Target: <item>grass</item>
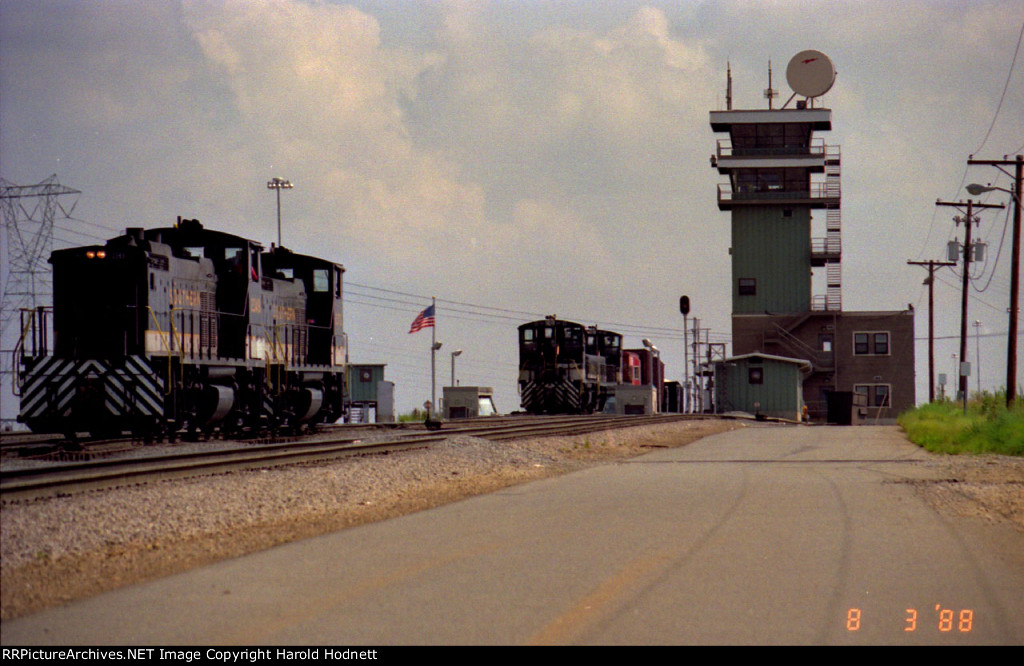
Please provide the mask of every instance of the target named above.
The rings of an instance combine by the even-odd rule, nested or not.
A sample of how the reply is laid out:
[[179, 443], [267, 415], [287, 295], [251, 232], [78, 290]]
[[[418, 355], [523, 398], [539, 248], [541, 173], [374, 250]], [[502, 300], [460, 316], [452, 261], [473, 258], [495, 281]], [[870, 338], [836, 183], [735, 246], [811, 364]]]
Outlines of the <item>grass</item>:
[[397, 419], [399, 423], [404, 423], [421, 422], [425, 420], [427, 415], [425, 410], [421, 410], [415, 407], [409, 414], [400, 414]]
[[1018, 398], [1010, 408], [1006, 408], [1005, 393], [983, 392], [970, 399], [965, 413], [962, 403], [956, 403], [947, 400], [923, 405], [904, 412], [899, 417], [898, 421], [911, 441], [932, 452], [956, 454], [965, 453], [993, 453], [1007, 455], [1024, 456], [1024, 400]]

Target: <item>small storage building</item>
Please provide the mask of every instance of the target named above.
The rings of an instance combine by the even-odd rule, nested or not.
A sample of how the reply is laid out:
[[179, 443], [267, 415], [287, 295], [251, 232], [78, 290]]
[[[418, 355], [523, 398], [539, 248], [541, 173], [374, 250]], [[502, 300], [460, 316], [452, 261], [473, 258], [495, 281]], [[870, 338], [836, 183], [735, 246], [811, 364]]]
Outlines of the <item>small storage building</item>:
[[714, 384], [717, 392], [716, 399], [721, 414], [736, 411], [762, 416], [798, 421], [802, 420], [803, 402], [802, 392], [803, 377], [812, 370], [810, 361], [759, 353], [751, 353], [725, 359], [714, 364]]
[[374, 421], [385, 422], [393, 420], [393, 384], [384, 381], [385, 364], [350, 364], [348, 371], [349, 411], [349, 422], [362, 423], [371, 422], [371, 413]]
[[444, 414], [447, 419], [465, 418], [496, 415], [497, 411], [493, 401], [493, 389], [489, 387], [448, 386], [443, 388], [443, 400]]

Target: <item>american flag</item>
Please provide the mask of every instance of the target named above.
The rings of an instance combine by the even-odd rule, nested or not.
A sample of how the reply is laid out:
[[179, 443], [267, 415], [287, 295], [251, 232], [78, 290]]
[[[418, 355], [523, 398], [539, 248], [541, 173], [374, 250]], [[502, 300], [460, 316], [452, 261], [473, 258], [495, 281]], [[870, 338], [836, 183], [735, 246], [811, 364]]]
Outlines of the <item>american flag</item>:
[[434, 306], [432, 305], [426, 308], [421, 312], [417, 316], [413, 322], [409, 331], [409, 334], [417, 332], [425, 328], [435, 326], [435, 321]]

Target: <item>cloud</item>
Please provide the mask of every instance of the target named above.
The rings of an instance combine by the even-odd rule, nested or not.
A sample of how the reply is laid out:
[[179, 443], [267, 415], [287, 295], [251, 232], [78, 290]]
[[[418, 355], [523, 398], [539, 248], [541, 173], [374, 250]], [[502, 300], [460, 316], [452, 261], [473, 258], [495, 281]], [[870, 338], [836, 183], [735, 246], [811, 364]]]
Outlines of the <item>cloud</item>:
[[702, 161], [707, 137], [679, 132], [681, 122], [705, 123], [708, 104], [707, 57], [700, 43], [675, 39], [664, 11], [643, 6], [625, 21], [601, 31], [556, 23], [533, 32], [509, 33], [475, 3], [442, 5], [437, 35], [418, 50], [385, 46], [377, 18], [354, 7], [322, 3], [185, 3], [185, 24], [201, 50], [208, 71], [230, 94], [234, 138], [225, 153], [242, 163], [233, 166], [220, 159], [220, 169], [254, 170], [262, 159], [297, 185], [285, 195], [289, 220], [286, 242], [313, 247], [346, 242], [340, 252], [411, 275], [474, 247], [474, 255], [447, 262], [444, 282], [454, 290], [473, 284], [507, 288], [509, 276], [522, 285], [554, 279], [549, 266], [564, 266], [566, 246], [583, 265], [569, 283], [599, 279], [599, 271], [624, 271], [630, 258], [620, 252], [624, 234], [639, 223], [652, 225], [652, 233], [639, 233], [640, 252], [665, 251], [654, 238], [680, 229], [679, 220], [651, 197], [678, 190], [679, 168], [698, 151]]

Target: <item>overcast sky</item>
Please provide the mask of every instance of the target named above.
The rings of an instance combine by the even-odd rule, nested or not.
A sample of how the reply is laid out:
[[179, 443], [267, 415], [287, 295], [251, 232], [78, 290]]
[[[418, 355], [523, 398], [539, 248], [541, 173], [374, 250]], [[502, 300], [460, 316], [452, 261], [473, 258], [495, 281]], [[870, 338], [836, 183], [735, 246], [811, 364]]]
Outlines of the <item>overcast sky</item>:
[[[518, 409], [516, 326], [547, 314], [624, 332], [629, 347], [648, 337], [662, 350], [670, 378], [681, 379], [683, 347], [678, 299], [684, 293], [714, 342], [730, 341], [729, 214], [716, 209], [716, 184], [724, 180], [708, 164], [718, 138], [708, 123], [708, 111], [724, 108], [727, 62], [732, 64], [735, 108], [766, 108], [769, 60], [779, 105], [792, 95], [784, 77], [789, 58], [807, 48], [829, 54], [839, 74], [833, 89], [818, 102], [833, 110], [833, 130], [821, 136], [842, 149], [843, 219], [843, 308], [850, 311], [916, 308], [918, 401], [927, 400], [927, 295], [924, 270], [906, 261], [944, 258], [946, 242], [963, 232], [936, 200], [964, 200], [963, 183], [1010, 183], [992, 166], [967, 166], [968, 155], [993, 159], [1024, 150], [1024, 53], [1017, 55], [1024, 17], [1021, 0], [765, 2], [588, 0], [432, 1], [4, 0], [0, 3], [0, 177], [19, 185], [35, 184], [55, 173], [62, 184], [81, 191], [72, 218], [57, 225], [57, 247], [95, 243], [132, 226], [168, 226], [180, 215], [269, 244], [277, 240], [276, 199], [265, 183], [272, 177], [288, 178], [296, 187], [281, 194], [283, 243], [296, 251], [330, 258], [346, 265], [346, 324], [353, 362], [385, 363], [403, 413], [430, 397], [430, 330], [407, 334], [415, 314], [437, 296], [438, 390], [450, 380], [452, 350], [463, 349], [456, 366], [459, 384], [493, 386], [499, 411]], [[982, 389], [1005, 385], [1009, 290], [1009, 231], [999, 253], [1007, 212], [983, 213], [977, 234], [989, 243], [989, 259], [978, 268], [970, 301], [972, 362], [980, 345]], [[952, 373], [959, 332], [959, 280], [945, 268], [936, 285], [938, 371]], [[1006, 202], [998, 191], [985, 202]]]

